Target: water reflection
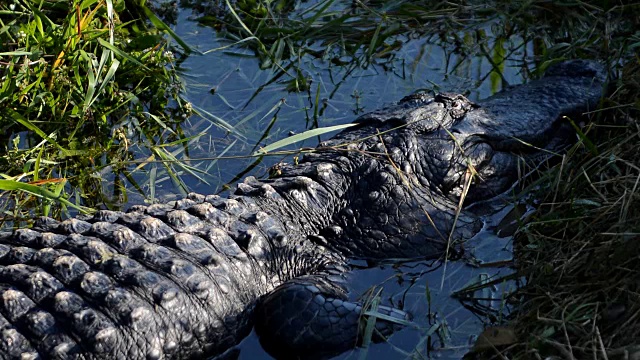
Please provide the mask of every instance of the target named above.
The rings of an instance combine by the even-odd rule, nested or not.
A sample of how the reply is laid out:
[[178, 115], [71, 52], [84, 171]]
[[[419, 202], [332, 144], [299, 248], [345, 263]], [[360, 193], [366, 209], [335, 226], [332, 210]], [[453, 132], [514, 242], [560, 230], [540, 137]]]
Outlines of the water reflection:
[[[472, 99], [483, 98], [500, 89], [501, 85], [496, 84], [492, 63], [484, 57], [468, 57], [451, 53], [451, 49], [431, 44], [423, 39], [412, 39], [398, 50], [394, 61], [383, 68], [374, 66], [360, 67], [336, 66], [311, 56], [300, 58], [296, 65], [310, 80], [308, 91], [288, 92], [289, 80], [284, 77], [273, 80], [278, 70], [271, 69], [261, 70], [259, 61], [244, 49], [233, 48], [188, 57], [181, 65], [186, 86], [185, 96], [204, 116], [188, 118], [188, 131], [191, 135], [206, 134], [191, 144], [191, 159], [204, 158], [209, 159], [222, 155], [249, 155], [251, 150], [313, 127], [324, 127], [350, 122], [359, 114], [390, 104], [407, 95], [420, 90], [429, 92], [448, 91], [465, 93]], [[175, 31], [186, 41], [203, 52], [229, 45], [229, 41], [217, 37], [213, 29], [200, 26], [190, 19], [190, 10], [180, 10]], [[226, 184], [256, 159], [245, 158], [219, 163], [209, 174], [212, 184]], [[509, 83], [521, 83], [522, 60], [506, 60], [502, 75], [497, 77]], [[257, 174], [266, 174], [266, 168], [284, 159], [276, 157], [269, 158], [253, 171]], [[192, 190], [210, 192], [212, 187], [196, 182], [190, 183]], [[320, 139], [310, 139], [294, 147], [315, 146]]]

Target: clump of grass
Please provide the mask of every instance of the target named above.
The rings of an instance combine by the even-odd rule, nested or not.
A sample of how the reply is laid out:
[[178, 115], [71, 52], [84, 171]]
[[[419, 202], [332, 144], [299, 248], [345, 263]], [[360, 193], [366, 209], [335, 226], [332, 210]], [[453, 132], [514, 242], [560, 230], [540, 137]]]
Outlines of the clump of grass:
[[541, 202], [536, 218], [522, 230], [517, 238], [518, 250], [518, 268], [526, 277], [527, 284], [515, 296], [521, 300], [519, 311], [515, 313], [515, 326], [521, 342], [509, 350], [515, 357], [530, 358], [546, 358], [550, 357], [608, 359], [637, 357], [640, 353], [637, 341], [640, 329], [640, 271], [637, 258], [640, 248], [640, 157], [638, 151], [640, 140], [640, 102], [638, 98], [640, 91], [640, 64], [636, 61], [628, 64], [622, 72], [619, 86], [601, 112], [593, 114], [597, 121], [588, 126], [586, 136], [597, 144], [597, 152], [580, 145], [571, 151], [562, 163], [550, 171], [542, 189], [536, 193]]
[[640, 159], [638, 155], [640, 102], [640, 66], [637, 50], [640, 46], [640, 34], [637, 30], [640, 7], [593, 1], [574, 1], [571, 8], [564, 3], [533, 1], [520, 8], [504, 2], [505, 31], [533, 42], [535, 54], [539, 54], [538, 70], [543, 71], [548, 63], [566, 58], [585, 57], [599, 60], [610, 65], [612, 72], [618, 72], [618, 80], [613, 83], [611, 96], [603, 102], [602, 109], [589, 114], [589, 123], [581, 125], [580, 142], [570, 150], [560, 163], [542, 174], [528, 191], [536, 201], [537, 212], [530, 222], [520, 229], [515, 239], [517, 272], [525, 278], [525, 285], [507, 299], [518, 307], [508, 322], [494, 322], [515, 331], [516, 337], [499, 346], [494, 343], [483, 355], [490, 358], [546, 358], [595, 359], [636, 358], [640, 353], [637, 341], [640, 330], [640, 272], [637, 267], [640, 208], [638, 204], [640, 187]]
[[[144, 6], [132, 1], [95, 0], [62, 2], [54, 1], [17, 0], [0, 3], [0, 107], [4, 108], [0, 115], [0, 146], [4, 147], [0, 162], [0, 174], [7, 185], [0, 188], [14, 192], [4, 194], [3, 206], [10, 219], [33, 218], [22, 206], [35, 207], [38, 214], [54, 216], [71, 204], [115, 207], [126, 200], [126, 188], [121, 181], [130, 182], [138, 188], [128, 162], [139, 156], [133, 149], [150, 148], [158, 144], [181, 139], [180, 123], [191, 112], [187, 104], [180, 99], [181, 82], [172, 66], [175, 58], [163, 33], [149, 24]], [[44, 187], [43, 191], [35, 192], [29, 186]], [[156, 17], [153, 24], [162, 25]]]

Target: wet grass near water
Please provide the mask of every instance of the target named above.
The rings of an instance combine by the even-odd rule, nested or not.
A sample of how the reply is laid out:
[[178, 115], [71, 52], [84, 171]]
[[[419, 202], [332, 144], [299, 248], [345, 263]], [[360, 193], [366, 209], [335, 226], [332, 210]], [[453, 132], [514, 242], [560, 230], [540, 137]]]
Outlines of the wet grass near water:
[[[483, 321], [490, 329], [470, 357], [497, 358], [632, 358], [640, 353], [636, 338], [640, 332], [637, 261], [639, 168], [638, 145], [640, 5], [611, 1], [495, 1], [491, 2], [393, 1], [218, 1], [182, 0], [180, 5], [196, 11], [176, 10], [171, 4], [146, 4], [168, 21], [179, 19], [169, 28], [143, 4], [127, 1], [46, 1], [20, 0], [0, 3], [0, 120], [1, 132], [0, 181], [2, 218], [10, 224], [28, 224], [34, 215], [65, 216], [67, 211], [90, 211], [95, 208], [121, 209], [128, 203], [170, 198], [192, 190], [214, 192], [248, 174], [267, 175], [267, 167], [309, 150], [324, 136], [361, 113], [392, 102], [412, 92], [450, 90], [482, 98], [510, 84], [538, 77], [548, 65], [563, 59], [582, 58], [603, 60], [618, 77], [601, 109], [576, 122], [581, 128], [580, 142], [555, 166], [522, 184], [528, 189], [519, 197], [536, 209], [515, 235], [515, 267], [526, 286], [504, 295], [504, 303], [518, 310], [507, 317], [485, 308]], [[403, 358], [428, 358], [432, 339], [447, 339], [442, 325], [423, 331], [415, 352], [403, 352]], [[473, 290], [456, 294], [467, 300], [514, 276], [502, 279], [479, 280]], [[189, 16], [204, 27], [193, 27], [177, 36]], [[198, 56], [211, 61], [204, 66], [190, 61]], [[417, 292], [429, 300], [429, 284]], [[206, 35], [212, 42], [198, 43]]]
[[[13, 192], [3, 194], [2, 208], [5, 219], [20, 221], [31, 217], [29, 213], [60, 216], [60, 210], [71, 208], [85, 212], [90, 208], [127, 202], [127, 195], [120, 183], [123, 179], [147, 197], [149, 187], [144, 185], [154, 173], [149, 167], [133, 168], [128, 164], [144, 155], [150, 160], [161, 159], [168, 143], [186, 144], [188, 140], [181, 128], [181, 122], [192, 113], [179, 96], [182, 86], [178, 74], [172, 69], [175, 59], [162, 32], [156, 29], [164, 24], [147, 22], [143, 16], [145, 8], [120, 1], [27, 1], [3, 2], [0, 6], [0, 104], [3, 110], [0, 114], [2, 153], [0, 160], [1, 189]], [[137, 175], [144, 172], [143, 180]]]

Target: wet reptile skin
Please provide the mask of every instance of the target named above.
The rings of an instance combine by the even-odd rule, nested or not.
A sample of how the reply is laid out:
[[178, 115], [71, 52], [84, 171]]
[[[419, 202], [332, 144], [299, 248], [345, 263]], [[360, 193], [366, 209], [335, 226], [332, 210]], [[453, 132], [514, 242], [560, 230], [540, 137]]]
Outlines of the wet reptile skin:
[[[480, 230], [480, 220], [463, 211], [453, 226], [460, 195], [470, 167], [476, 171], [465, 205], [503, 193], [512, 185], [521, 171], [569, 145], [576, 139], [563, 115], [578, 115], [596, 106], [603, 93], [605, 70], [594, 62], [574, 61], [559, 64], [540, 80], [514, 87], [475, 104], [458, 94], [411, 95], [396, 105], [359, 117], [359, 125], [341, 133], [304, 157], [298, 165], [283, 165], [278, 176], [264, 181], [248, 177], [230, 198], [192, 194], [180, 201], [148, 206], [133, 206], [128, 212], [100, 211], [95, 215], [65, 220], [39, 219], [33, 228], [0, 233], [0, 359], [196, 359], [225, 354], [251, 331], [254, 325], [265, 349], [278, 358], [325, 358], [358, 345], [361, 305], [348, 301], [346, 277], [349, 259], [432, 258], [442, 256], [448, 237], [459, 243]], [[376, 326], [383, 335], [397, 330], [395, 325], [378, 319]], [[409, 318], [405, 312], [383, 306], [379, 311], [397, 318]]]

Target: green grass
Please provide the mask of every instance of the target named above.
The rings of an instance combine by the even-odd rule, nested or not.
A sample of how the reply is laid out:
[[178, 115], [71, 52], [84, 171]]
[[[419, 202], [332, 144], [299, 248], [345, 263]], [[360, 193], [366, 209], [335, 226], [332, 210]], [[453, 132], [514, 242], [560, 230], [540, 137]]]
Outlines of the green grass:
[[32, 218], [31, 213], [59, 216], [60, 211], [70, 207], [83, 211], [90, 207], [102, 206], [117, 207], [126, 201], [126, 187], [118, 185], [118, 180], [131, 181], [142, 191], [131, 175], [135, 169], [128, 164], [140, 154], [131, 150], [141, 147], [161, 158], [163, 144], [185, 140], [180, 131], [181, 121], [190, 114], [190, 108], [179, 98], [182, 85], [173, 66], [175, 59], [158, 19], [153, 19], [154, 26], [144, 20], [145, 7], [132, 2], [105, 0], [73, 1], [39, 1], [25, 0], [0, 4], [0, 106], [5, 110], [0, 114], [1, 142], [5, 148], [0, 161], [1, 190], [12, 191], [3, 194], [4, 219], [15, 220]]

